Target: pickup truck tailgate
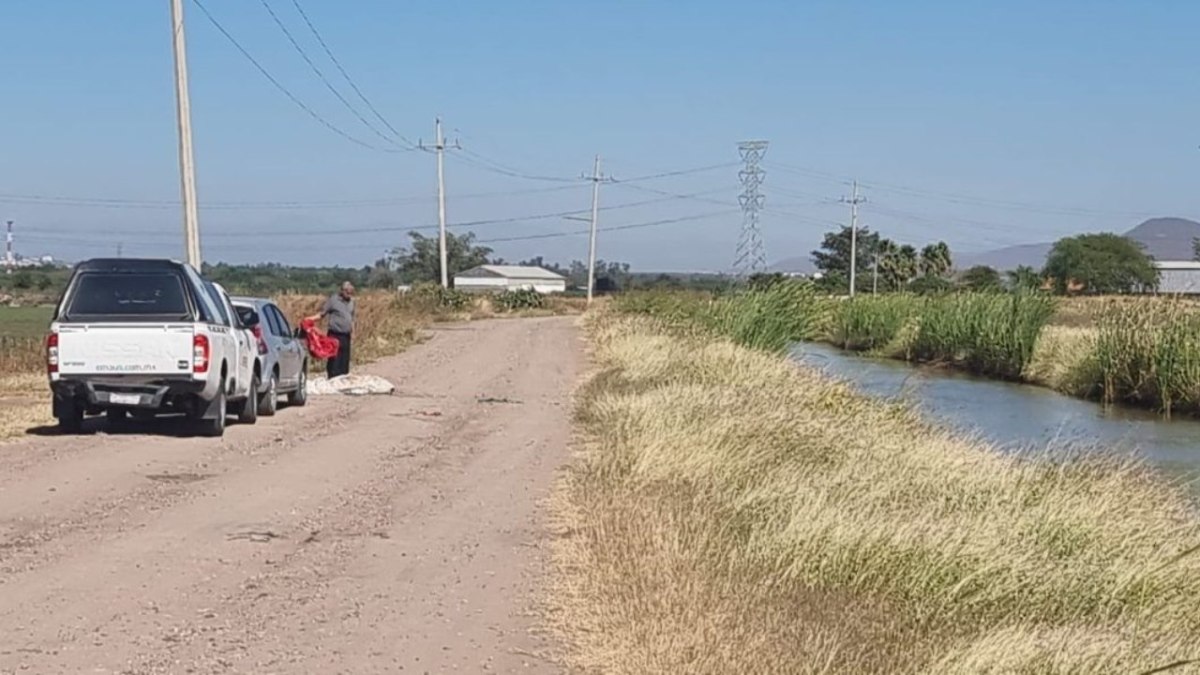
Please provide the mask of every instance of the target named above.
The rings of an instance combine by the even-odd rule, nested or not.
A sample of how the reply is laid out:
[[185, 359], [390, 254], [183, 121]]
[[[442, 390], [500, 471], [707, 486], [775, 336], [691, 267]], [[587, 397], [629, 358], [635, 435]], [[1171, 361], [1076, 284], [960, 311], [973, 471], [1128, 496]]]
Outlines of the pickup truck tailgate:
[[59, 341], [59, 374], [64, 375], [126, 374], [151, 375], [177, 375], [190, 372], [192, 364], [194, 328], [192, 324], [150, 324], [146, 323], [112, 324], [62, 324], [58, 327]]

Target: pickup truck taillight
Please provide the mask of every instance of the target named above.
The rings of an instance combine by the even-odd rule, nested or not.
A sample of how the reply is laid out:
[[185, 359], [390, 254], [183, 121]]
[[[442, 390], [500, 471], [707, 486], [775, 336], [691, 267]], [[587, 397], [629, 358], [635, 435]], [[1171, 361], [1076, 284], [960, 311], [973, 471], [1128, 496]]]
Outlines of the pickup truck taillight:
[[258, 349], [258, 353], [265, 356], [268, 352], [268, 348], [264, 339], [261, 325], [256, 325], [251, 329], [257, 341]]
[[210, 345], [209, 338], [205, 335], [195, 335], [193, 339], [193, 373], [207, 373], [209, 368], [210, 354]]
[[59, 369], [59, 336], [57, 332], [50, 332], [46, 338], [46, 356], [47, 372], [51, 374], [57, 373]]

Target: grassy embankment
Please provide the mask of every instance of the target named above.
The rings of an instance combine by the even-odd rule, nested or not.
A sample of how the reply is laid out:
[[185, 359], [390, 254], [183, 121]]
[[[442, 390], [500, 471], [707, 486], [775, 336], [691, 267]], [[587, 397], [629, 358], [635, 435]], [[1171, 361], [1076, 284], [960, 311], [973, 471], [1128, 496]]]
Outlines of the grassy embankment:
[[840, 347], [914, 361], [955, 365], [979, 374], [1029, 382], [1075, 396], [1160, 409], [1165, 413], [1200, 414], [1200, 314], [1195, 303], [1180, 299], [1142, 297], [1057, 300], [1041, 295], [963, 294], [937, 298], [897, 295], [860, 298], [832, 305], [826, 340]]
[[565, 638], [571, 665], [606, 673], [1140, 673], [1199, 656], [1200, 526], [1181, 489], [1161, 483], [1143, 467], [1111, 460], [1007, 456], [932, 425], [904, 407], [867, 398], [781, 356], [795, 337], [820, 338], [823, 327], [816, 321], [761, 322], [791, 306], [790, 316], [820, 316], [815, 297], [793, 291], [706, 303], [643, 297], [619, 304], [641, 316], [602, 314], [588, 320], [595, 371], [576, 395], [580, 456], [554, 500], [562, 534], [555, 544], [551, 619]]

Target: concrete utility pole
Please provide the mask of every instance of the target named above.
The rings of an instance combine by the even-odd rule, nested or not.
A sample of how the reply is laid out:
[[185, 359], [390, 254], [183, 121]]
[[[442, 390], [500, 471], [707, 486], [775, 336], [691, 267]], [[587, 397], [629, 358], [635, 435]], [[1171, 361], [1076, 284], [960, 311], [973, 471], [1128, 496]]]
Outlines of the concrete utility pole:
[[186, 51], [182, 0], [171, 0], [178, 134], [181, 187], [184, 221], [184, 234], [186, 261], [198, 270], [202, 267], [199, 231], [195, 174], [187, 74]]
[[437, 157], [438, 203], [439, 235], [439, 249], [441, 284], [443, 288], [449, 288], [447, 239], [446, 228], [444, 169], [444, 155], [445, 145], [442, 133], [441, 119], [437, 118], [435, 122], [435, 146]]
[[6, 244], [5, 265], [7, 273], [11, 275], [15, 266], [15, 258], [13, 232], [14, 221], [8, 219], [6, 233]]
[[872, 295], [877, 295], [878, 277], [878, 271], [880, 259], [880, 255], [876, 252], [873, 261]]
[[859, 197], [857, 179], [853, 183], [853, 190], [852, 197], [848, 200], [843, 197], [842, 202], [850, 204], [851, 210], [850, 231], [851, 229], [851, 242], [849, 268], [849, 296], [853, 297], [855, 293], [857, 258], [857, 230], [858, 204], [867, 200]]
[[599, 186], [602, 179], [600, 172], [600, 156], [596, 155], [594, 162], [594, 167], [591, 179], [593, 183], [591, 219], [590, 224], [587, 302], [590, 306], [593, 298], [595, 283], [596, 239], [598, 215]]

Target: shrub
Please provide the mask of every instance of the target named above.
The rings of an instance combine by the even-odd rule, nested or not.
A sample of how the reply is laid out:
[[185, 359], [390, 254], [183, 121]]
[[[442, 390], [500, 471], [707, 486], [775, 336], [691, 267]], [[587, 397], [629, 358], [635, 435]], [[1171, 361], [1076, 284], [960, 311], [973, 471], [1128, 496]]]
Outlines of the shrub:
[[505, 292], [494, 297], [495, 305], [503, 311], [516, 311], [542, 308], [546, 304], [544, 295], [532, 289], [519, 289]]
[[411, 290], [401, 296], [400, 303], [405, 306], [421, 309], [429, 313], [437, 313], [444, 310], [459, 312], [467, 310], [471, 305], [471, 298], [468, 294], [453, 288], [448, 289], [436, 284], [417, 284]]

